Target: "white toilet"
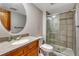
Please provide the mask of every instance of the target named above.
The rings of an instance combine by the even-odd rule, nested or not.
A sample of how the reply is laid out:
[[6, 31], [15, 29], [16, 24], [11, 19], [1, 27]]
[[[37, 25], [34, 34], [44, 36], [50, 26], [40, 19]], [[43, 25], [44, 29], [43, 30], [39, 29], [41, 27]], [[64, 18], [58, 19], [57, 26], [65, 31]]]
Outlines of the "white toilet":
[[40, 38], [39, 44], [40, 48], [41, 52], [40, 50], [42, 57], [44, 55], [49, 56], [49, 53], [53, 51], [53, 47], [51, 45], [47, 44], [45, 44], [45, 43], [42, 36], [37, 37]]
[[43, 51], [44, 55], [49, 56], [49, 53], [53, 51], [53, 47], [51, 45], [47, 44], [44, 44], [40, 46], [40, 49]]

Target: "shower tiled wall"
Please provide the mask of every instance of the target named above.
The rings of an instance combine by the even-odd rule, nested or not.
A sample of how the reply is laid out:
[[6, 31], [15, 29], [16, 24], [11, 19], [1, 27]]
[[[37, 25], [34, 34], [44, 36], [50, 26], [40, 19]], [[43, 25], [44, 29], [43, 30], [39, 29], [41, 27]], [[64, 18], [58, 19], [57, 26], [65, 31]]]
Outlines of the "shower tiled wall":
[[60, 42], [59, 45], [64, 46], [68, 48], [72, 48], [73, 50], [73, 40], [76, 39], [72, 37], [76, 37], [72, 35], [75, 34], [75, 30], [74, 25], [75, 22], [73, 22], [74, 20], [74, 12], [70, 11], [70, 12], [63, 13], [59, 15], [60, 19], [58, 20], [60, 21], [59, 26], [60, 26], [59, 29], [59, 36], [58, 34]]

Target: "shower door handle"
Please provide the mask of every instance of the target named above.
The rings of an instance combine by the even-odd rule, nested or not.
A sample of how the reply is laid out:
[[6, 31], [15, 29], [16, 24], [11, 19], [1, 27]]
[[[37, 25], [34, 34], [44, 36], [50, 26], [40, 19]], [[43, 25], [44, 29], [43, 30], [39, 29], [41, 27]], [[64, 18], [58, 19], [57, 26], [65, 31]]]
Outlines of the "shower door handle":
[[75, 27], [79, 27], [79, 25], [77, 26]]

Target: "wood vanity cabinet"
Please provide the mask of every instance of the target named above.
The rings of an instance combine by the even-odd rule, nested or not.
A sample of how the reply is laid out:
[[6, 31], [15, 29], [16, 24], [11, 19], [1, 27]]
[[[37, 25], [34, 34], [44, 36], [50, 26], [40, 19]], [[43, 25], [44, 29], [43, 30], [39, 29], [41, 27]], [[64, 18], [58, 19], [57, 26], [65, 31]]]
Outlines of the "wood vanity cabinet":
[[25, 45], [21, 47], [11, 51], [2, 55], [3, 56], [38, 56], [39, 52], [39, 40], [35, 40], [37, 41], [34, 41]]

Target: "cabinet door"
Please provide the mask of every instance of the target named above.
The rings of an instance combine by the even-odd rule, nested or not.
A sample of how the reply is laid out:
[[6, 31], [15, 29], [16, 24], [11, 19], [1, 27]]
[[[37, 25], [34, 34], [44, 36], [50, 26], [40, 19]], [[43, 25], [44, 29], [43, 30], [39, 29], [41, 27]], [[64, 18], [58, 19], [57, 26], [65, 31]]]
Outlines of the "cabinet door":
[[39, 51], [39, 45], [37, 44], [39, 44], [38, 40], [37, 40], [33, 42], [24, 47], [24, 56], [37, 56]]
[[29, 56], [38, 56], [38, 49], [37, 48], [32, 50], [26, 55]]

